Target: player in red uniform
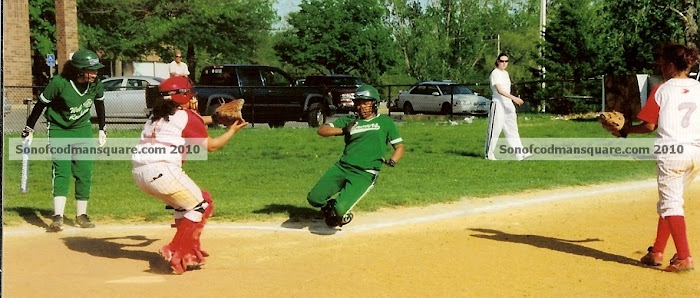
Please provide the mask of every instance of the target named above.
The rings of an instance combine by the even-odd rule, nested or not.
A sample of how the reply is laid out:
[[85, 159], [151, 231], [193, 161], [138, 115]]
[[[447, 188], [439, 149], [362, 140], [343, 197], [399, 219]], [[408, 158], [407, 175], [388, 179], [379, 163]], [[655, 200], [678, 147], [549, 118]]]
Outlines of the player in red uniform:
[[158, 152], [154, 149], [165, 148], [165, 152], [171, 152], [172, 147], [203, 146], [210, 152], [215, 151], [223, 147], [234, 135], [249, 123], [243, 121], [236, 121], [221, 135], [215, 138], [209, 136], [205, 126], [213, 121], [209, 116], [200, 116], [192, 106], [197, 103], [193, 96], [191, 81], [185, 77], [172, 77], [160, 83], [159, 88], [164, 100], [158, 102], [154, 107], [152, 117], [144, 126], [136, 152], [132, 157], [133, 167], [132, 174], [137, 185], [146, 193], [159, 199], [174, 209], [175, 226], [177, 231], [172, 241], [160, 249], [160, 253], [170, 264], [175, 273], [180, 274], [189, 269], [198, 267], [204, 264], [207, 253], [201, 249], [199, 238], [206, 221], [212, 214], [214, 205], [210, 193], [201, 189], [183, 172], [182, 165], [185, 154], [148, 154], [142, 152]]
[[663, 260], [663, 255], [668, 239], [672, 236], [677, 252], [670, 260], [670, 265], [664, 271], [677, 272], [691, 270], [694, 266], [688, 244], [683, 206], [684, 202], [683, 193], [688, 184], [694, 180], [700, 170], [700, 118], [697, 113], [700, 105], [700, 82], [688, 77], [689, 70], [699, 61], [698, 51], [676, 43], [668, 43], [661, 48], [658, 62], [665, 80], [663, 84], [654, 89], [637, 117], [644, 122], [619, 131], [618, 136], [625, 136], [629, 133], [646, 133], [657, 130], [659, 136], [654, 145], [668, 148], [672, 147], [676, 149], [668, 151], [676, 154], [658, 154], [657, 159], [657, 175], [659, 199], [657, 203], [658, 222], [656, 239], [653, 246], [649, 247], [648, 252], [640, 261], [645, 265], [659, 266]]

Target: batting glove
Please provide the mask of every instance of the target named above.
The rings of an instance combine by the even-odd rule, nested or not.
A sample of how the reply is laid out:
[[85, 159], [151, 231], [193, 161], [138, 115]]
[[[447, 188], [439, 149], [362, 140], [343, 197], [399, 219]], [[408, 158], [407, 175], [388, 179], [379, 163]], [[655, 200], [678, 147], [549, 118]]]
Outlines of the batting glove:
[[103, 130], [99, 130], [99, 136], [98, 141], [99, 147], [103, 147], [106, 144], [107, 138], [106, 132]]
[[23, 139], [23, 141], [29, 145], [32, 143], [33, 137], [33, 131], [35, 130], [28, 126], [27, 127], [26, 125], [21, 134], [21, 136]]
[[387, 159], [382, 158], [382, 162], [387, 165], [391, 167], [394, 167], [396, 163], [393, 159], [385, 160]]

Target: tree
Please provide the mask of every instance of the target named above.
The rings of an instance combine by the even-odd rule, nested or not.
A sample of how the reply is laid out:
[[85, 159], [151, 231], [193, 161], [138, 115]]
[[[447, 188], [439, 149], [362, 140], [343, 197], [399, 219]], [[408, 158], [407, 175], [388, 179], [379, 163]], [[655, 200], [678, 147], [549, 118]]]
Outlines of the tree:
[[657, 46], [667, 41], [682, 41], [684, 37], [683, 28], [684, 24], [679, 16], [674, 10], [679, 10], [681, 6], [680, 0], [620, 0], [606, 2], [608, 37], [608, 45], [616, 51], [617, 55], [611, 57], [611, 64], [619, 67], [608, 69], [609, 73], [623, 74], [646, 73], [652, 72], [654, 68], [653, 54]]
[[539, 2], [534, 0], [513, 1], [495, 0], [449, 0], [433, 1], [423, 9], [416, 0], [389, 0], [390, 15], [389, 22], [402, 56], [402, 65], [411, 76], [419, 80], [432, 79], [448, 79], [460, 82], [484, 82], [488, 80], [489, 73], [493, 68], [493, 62], [498, 54], [497, 38], [502, 43], [501, 50], [513, 56], [512, 78], [516, 81], [533, 78], [531, 68], [536, 68], [535, 56], [538, 42], [537, 18], [539, 10]]
[[167, 62], [173, 58], [172, 50], [179, 47], [186, 55], [186, 60], [191, 70], [193, 80], [199, 60], [209, 63], [234, 62], [253, 62], [257, 60], [258, 46], [267, 39], [273, 22], [278, 18], [272, 6], [273, 0], [176, 0], [125, 0], [121, 1], [103, 0], [79, 0], [78, 13], [80, 22], [81, 44], [103, 52], [110, 58], [139, 58], [155, 53]]
[[355, 73], [372, 83], [378, 82], [379, 76], [388, 70], [396, 61], [396, 53], [390, 31], [384, 26], [383, 22], [386, 16], [386, 8], [376, 0], [303, 0], [300, 5], [301, 11], [291, 13], [288, 17], [288, 22], [291, 28], [282, 33], [274, 47], [279, 57], [285, 62], [298, 67], [310, 67], [321, 73]]
[[30, 41], [32, 54], [32, 69], [33, 85], [38, 86], [42, 86], [46, 85], [51, 74], [49, 68], [44, 61], [44, 57], [48, 54], [54, 54], [56, 51], [56, 31], [55, 18], [54, 0], [29, 0]]
[[597, 1], [581, 0], [566, 1], [556, 2], [551, 8], [549, 14], [550, 18], [546, 30], [542, 63], [547, 70], [548, 75], [560, 78], [579, 80], [596, 76], [604, 73], [603, 57], [605, 56], [603, 50], [606, 46], [605, 39], [601, 38], [604, 28], [600, 26], [603, 21], [602, 17], [603, 7]]

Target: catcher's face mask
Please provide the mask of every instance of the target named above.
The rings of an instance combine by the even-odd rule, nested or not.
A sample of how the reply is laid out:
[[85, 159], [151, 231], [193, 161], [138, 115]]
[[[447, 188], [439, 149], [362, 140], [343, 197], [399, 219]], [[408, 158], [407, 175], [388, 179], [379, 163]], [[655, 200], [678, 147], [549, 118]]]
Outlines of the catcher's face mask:
[[169, 100], [177, 103], [182, 105], [190, 102], [195, 95], [195, 94], [192, 90], [192, 83], [188, 78], [184, 77], [172, 77], [165, 80], [159, 84], [159, 90], [164, 100]]

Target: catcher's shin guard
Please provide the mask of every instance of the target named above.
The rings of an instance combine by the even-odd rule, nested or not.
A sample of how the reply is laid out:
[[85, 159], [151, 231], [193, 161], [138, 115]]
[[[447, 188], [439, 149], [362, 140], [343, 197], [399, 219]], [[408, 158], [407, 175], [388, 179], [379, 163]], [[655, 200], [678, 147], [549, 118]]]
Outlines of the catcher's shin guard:
[[196, 250], [200, 252], [203, 257], [208, 257], [209, 253], [201, 249], [200, 238], [201, 233], [205, 225], [207, 220], [213, 215], [214, 207], [213, 201], [209, 192], [205, 191], [202, 191], [202, 195], [206, 204], [202, 204], [204, 209], [202, 213], [202, 220], [198, 223], [199, 230], [197, 235], [195, 244]]
[[176, 220], [177, 231], [171, 243], [161, 248], [161, 254], [170, 264], [175, 273], [180, 274], [184, 273], [187, 269], [195, 269], [200, 267], [206, 263], [206, 258], [210, 255], [205, 251], [201, 250], [200, 237], [206, 221], [213, 214], [213, 204], [208, 193], [203, 192], [205, 200], [190, 212], [196, 212], [201, 213], [201, 222], [195, 222], [186, 217]]

